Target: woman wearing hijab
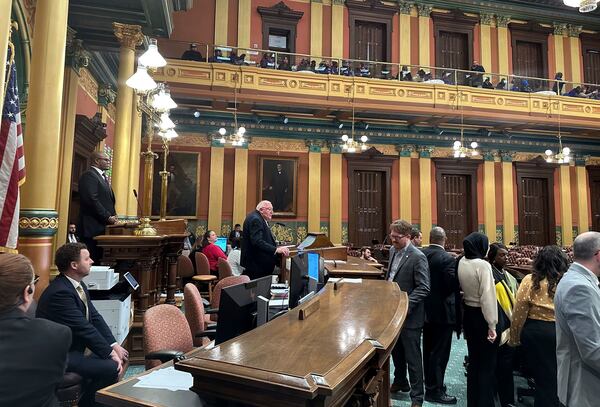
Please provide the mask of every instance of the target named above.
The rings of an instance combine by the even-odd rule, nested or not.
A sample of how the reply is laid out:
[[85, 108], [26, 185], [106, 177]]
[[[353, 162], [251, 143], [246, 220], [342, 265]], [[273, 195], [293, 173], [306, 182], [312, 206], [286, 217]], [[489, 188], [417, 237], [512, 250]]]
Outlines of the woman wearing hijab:
[[498, 313], [494, 279], [490, 263], [485, 259], [487, 254], [489, 245], [488, 239], [484, 234], [473, 232], [463, 240], [464, 256], [458, 260], [458, 277], [464, 296], [464, 315], [463, 320], [465, 337], [467, 341], [469, 360], [467, 376], [467, 407], [494, 407], [494, 377], [497, 347], [496, 338], [496, 325], [498, 321]]

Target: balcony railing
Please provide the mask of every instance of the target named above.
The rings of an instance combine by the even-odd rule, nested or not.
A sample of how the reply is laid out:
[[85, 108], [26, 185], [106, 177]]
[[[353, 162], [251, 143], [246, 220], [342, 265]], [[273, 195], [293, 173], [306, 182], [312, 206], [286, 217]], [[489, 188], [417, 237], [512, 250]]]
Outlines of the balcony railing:
[[161, 44], [161, 52], [169, 58], [228, 64], [239, 66], [251, 66], [267, 69], [317, 75], [322, 74], [396, 81], [418, 82], [429, 84], [442, 84], [454, 86], [458, 85], [525, 93], [534, 93], [547, 96], [559, 95], [600, 100], [600, 84], [581, 83], [558, 79], [550, 79], [517, 75], [512, 75], [418, 65], [404, 65], [395, 63], [325, 57], [296, 53], [290, 53], [267, 50], [205, 44], [197, 44], [195, 52], [190, 52], [190, 43], [178, 41], [168, 41]]

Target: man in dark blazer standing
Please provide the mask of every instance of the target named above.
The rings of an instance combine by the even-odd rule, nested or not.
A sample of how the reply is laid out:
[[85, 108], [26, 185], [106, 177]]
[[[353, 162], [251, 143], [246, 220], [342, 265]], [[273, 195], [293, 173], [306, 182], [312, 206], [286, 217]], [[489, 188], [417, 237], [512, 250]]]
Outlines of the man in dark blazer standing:
[[91, 168], [83, 173], [79, 180], [80, 208], [79, 227], [81, 242], [85, 243], [93, 260], [99, 263], [102, 257], [102, 249], [98, 247], [93, 237], [104, 234], [106, 225], [114, 224], [117, 220], [115, 205], [115, 196], [105, 173], [110, 167], [110, 160], [106, 153], [98, 152], [93, 152], [91, 158]]
[[[423, 363], [420, 344], [425, 315], [424, 301], [430, 290], [430, 278], [427, 260], [424, 254], [410, 243], [412, 225], [404, 220], [396, 220], [390, 226], [390, 238], [393, 245], [389, 255], [390, 260], [386, 280], [395, 282], [408, 294], [409, 304], [407, 315], [401, 334], [392, 352], [394, 367], [407, 365], [410, 382], [410, 394], [412, 407], [422, 406], [424, 397], [423, 378]], [[394, 392], [406, 389], [404, 372], [399, 371], [396, 375], [390, 390]]]
[[445, 251], [446, 233], [442, 227], [434, 227], [430, 233], [430, 245], [422, 250], [428, 261], [430, 276], [430, 294], [425, 300], [425, 310], [426, 318], [423, 331], [424, 376], [426, 389], [425, 400], [436, 403], [447, 404], [456, 404], [457, 398], [447, 395], [444, 386], [444, 377], [450, 353], [452, 340], [452, 331], [456, 324], [456, 299], [459, 292], [459, 284], [456, 272], [456, 259]]
[[[85, 245], [81, 243], [67, 243], [56, 251], [55, 262], [60, 273], [50, 284], [39, 299], [37, 311], [37, 316], [65, 325], [71, 329], [73, 340], [70, 349], [67, 370], [77, 373], [90, 382], [84, 391], [84, 395], [79, 405], [80, 407], [93, 406], [95, 392], [100, 389], [116, 382], [124, 364], [128, 358], [128, 352], [118, 344], [103, 318], [97, 311], [90, 298], [86, 285], [81, 282], [82, 278], [88, 275], [93, 262]], [[92, 352], [88, 355], [87, 349]]]
[[268, 223], [272, 219], [273, 207], [270, 201], [261, 201], [257, 206], [255, 211], [249, 213], [244, 221], [241, 244], [241, 265], [245, 268], [244, 273], [252, 279], [263, 277], [272, 274], [275, 266], [278, 255], [289, 256], [289, 251], [287, 247], [277, 247], [276, 243]]
[[67, 353], [71, 343], [71, 332], [67, 327], [42, 319], [31, 318], [29, 311], [33, 301], [35, 287], [34, 272], [31, 263], [25, 256], [16, 254], [1, 254], [0, 260], [0, 321], [0, 406], [39, 407], [54, 407], [59, 405], [55, 393], [57, 387], [62, 381], [67, 361]]

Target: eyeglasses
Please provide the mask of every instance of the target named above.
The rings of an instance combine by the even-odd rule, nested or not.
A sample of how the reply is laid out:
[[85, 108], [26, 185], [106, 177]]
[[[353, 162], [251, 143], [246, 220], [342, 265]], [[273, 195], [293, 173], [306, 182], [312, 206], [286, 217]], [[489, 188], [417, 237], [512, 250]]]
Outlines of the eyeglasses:
[[409, 235], [399, 235], [390, 233], [390, 239], [393, 241], [400, 241], [401, 239], [409, 237]]
[[35, 275], [34, 278], [32, 285], [38, 284], [36, 283], [39, 281], [40, 277], [41, 276]]

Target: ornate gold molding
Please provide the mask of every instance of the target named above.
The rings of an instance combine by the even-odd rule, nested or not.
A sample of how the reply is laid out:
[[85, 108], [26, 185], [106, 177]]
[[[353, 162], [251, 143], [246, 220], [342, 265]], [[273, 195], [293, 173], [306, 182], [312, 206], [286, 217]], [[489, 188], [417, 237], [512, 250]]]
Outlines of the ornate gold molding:
[[506, 28], [507, 28], [509, 23], [511, 19], [511, 17], [509, 16], [500, 15], [496, 15], [496, 19], [497, 27]]
[[98, 101], [98, 85], [95, 79], [91, 74], [88, 69], [84, 68], [85, 69], [81, 69], [79, 73], [80, 77], [79, 81], [80, 85], [87, 94], [97, 103]]
[[141, 26], [137, 25], [131, 25], [113, 22], [113, 26], [114, 34], [120, 42], [121, 46], [135, 50], [136, 47], [142, 44], [143, 38], [143, 34], [141, 30]]

